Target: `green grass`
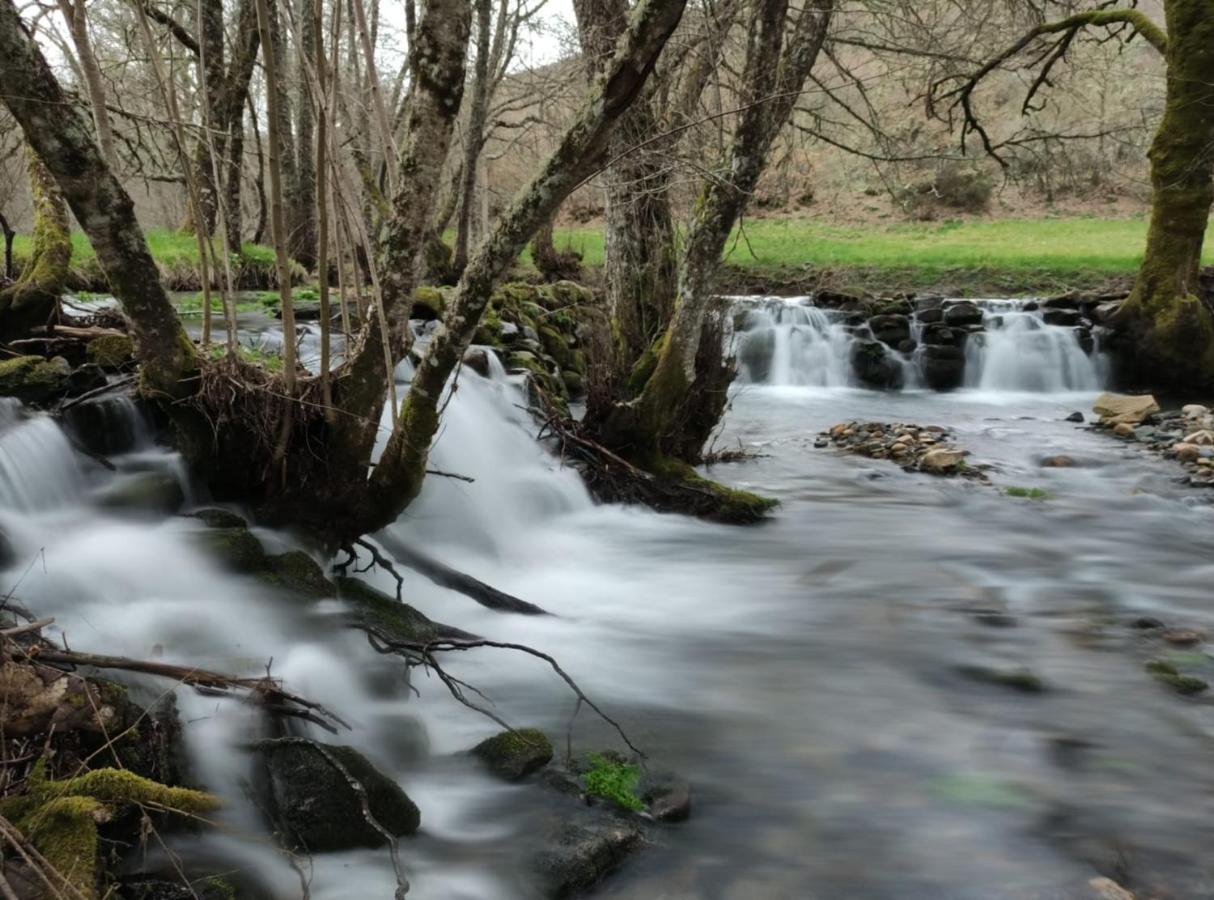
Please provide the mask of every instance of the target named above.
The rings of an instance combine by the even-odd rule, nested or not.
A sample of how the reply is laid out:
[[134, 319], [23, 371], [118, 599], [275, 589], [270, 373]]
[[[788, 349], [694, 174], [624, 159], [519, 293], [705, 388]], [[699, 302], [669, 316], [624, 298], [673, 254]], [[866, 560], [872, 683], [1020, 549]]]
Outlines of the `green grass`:
[[[144, 233], [154, 259], [163, 267], [171, 268], [197, 265], [199, 258], [197, 241], [194, 235], [166, 229], [154, 229]], [[95, 253], [86, 236], [79, 231], [72, 234], [73, 248], [72, 266], [83, 267], [95, 261]], [[241, 249], [241, 255], [247, 260], [268, 265], [274, 265], [274, 252], [270, 247], [246, 242]], [[31, 241], [29, 235], [18, 235], [14, 243], [14, 255], [18, 262], [27, 258], [30, 251]], [[218, 252], [222, 249], [217, 241], [214, 246]]]

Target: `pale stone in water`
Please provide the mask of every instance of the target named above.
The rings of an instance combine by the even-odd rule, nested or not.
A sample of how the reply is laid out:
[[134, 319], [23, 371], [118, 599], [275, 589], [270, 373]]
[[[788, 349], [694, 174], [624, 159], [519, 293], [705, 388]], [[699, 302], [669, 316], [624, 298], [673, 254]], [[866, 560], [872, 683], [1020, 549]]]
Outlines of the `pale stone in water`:
[[1134, 434], [1134, 428], [1129, 422], [1122, 422], [1115, 424], [1113, 430], [1116, 435], [1122, 437], [1132, 437]]
[[945, 447], [941, 447], [930, 450], [921, 460], [921, 467], [929, 471], [938, 472], [943, 472], [954, 468], [963, 462], [965, 455], [963, 451]]
[[1188, 435], [1184, 439], [1184, 443], [1202, 446], [1209, 446], [1214, 445], [1214, 432], [1207, 430], [1201, 430]]
[[1139, 424], [1148, 416], [1161, 410], [1154, 397], [1150, 395], [1127, 395], [1105, 392], [1100, 395], [1093, 405], [1093, 411], [1102, 418], [1109, 418], [1115, 423]]
[[1209, 407], [1197, 404], [1187, 404], [1182, 409], [1182, 414], [1187, 418], [1195, 419], [1200, 418], [1210, 413]]
[[1177, 443], [1172, 449], [1178, 459], [1184, 462], [1191, 462], [1200, 459], [1200, 450], [1198, 446], [1188, 443]]

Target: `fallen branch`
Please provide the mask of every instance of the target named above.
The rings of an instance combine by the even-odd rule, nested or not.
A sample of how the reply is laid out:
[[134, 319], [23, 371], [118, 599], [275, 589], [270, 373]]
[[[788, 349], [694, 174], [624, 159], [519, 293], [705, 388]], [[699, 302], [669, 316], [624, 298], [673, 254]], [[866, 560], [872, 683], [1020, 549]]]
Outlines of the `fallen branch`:
[[339, 726], [349, 729], [348, 723], [319, 704], [284, 690], [279, 682], [269, 677], [247, 678], [231, 676], [203, 669], [158, 662], [64, 650], [49, 645], [21, 648], [30, 658], [42, 663], [72, 666], [87, 666], [102, 669], [115, 669], [169, 678], [204, 692], [226, 695], [235, 692], [242, 692], [274, 713], [290, 716], [312, 722], [332, 733], [337, 733]]
[[397, 561], [419, 573], [435, 584], [468, 596], [481, 605], [499, 612], [510, 612], [527, 615], [550, 615], [545, 610], [531, 603], [499, 590], [471, 576], [456, 570], [408, 546], [387, 532], [379, 532], [375, 538]]

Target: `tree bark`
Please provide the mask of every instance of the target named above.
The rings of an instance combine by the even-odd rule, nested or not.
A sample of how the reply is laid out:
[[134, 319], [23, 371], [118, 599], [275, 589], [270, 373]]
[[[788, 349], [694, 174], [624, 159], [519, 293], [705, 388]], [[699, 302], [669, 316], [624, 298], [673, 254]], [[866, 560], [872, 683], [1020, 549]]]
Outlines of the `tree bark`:
[[293, 244], [293, 257], [309, 272], [317, 265], [317, 167], [315, 151], [316, 105], [319, 101], [311, 96], [313, 74], [317, 69], [316, 43], [318, 39], [315, 9], [321, 0], [308, 0], [302, 5], [297, 57], [297, 96], [295, 106], [297, 121], [298, 163], [295, 182], [291, 187], [291, 199], [296, 227]]
[[13, 260], [13, 245], [16, 233], [11, 227], [7, 219], [0, 212], [0, 233], [2, 233], [4, 244], [4, 263], [3, 276], [6, 281], [11, 281], [14, 275]]
[[508, 211], [473, 256], [462, 275], [444, 322], [444, 329], [433, 338], [415, 374], [400, 417], [371, 476], [371, 495], [387, 499], [379, 515], [390, 523], [420, 491], [431, 443], [439, 425], [439, 410], [445, 386], [470, 343], [487, 306], [494, 285], [508, 266], [512, 265], [531, 234], [554, 213], [570, 192], [592, 173], [607, 152], [614, 127], [643, 90], [661, 52], [681, 18], [687, 0], [645, 0], [637, 8], [613, 58], [588, 99], [537, 176], [519, 194]]
[[98, 143], [103, 156], [110, 167], [116, 170], [118, 161], [114, 146], [114, 139], [105, 98], [104, 83], [100, 67], [97, 61], [88, 29], [86, 11], [84, 0], [59, 0], [59, 6], [69, 28], [83, 75], [93, 117]]
[[476, 0], [477, 43], [472, 94], [464, 139], [459, 195], [460, 199], [453, 257], [453, 268], [456, 273], [461, 273], [467, 264], [477, 168], [484, 140], [489, 98], [489, 71], [492, 0]]
[[743, 75], [740, 113], [726, 164], [704, 185], [696, 204], [696, 211], [686, 237], [678, 272], [678, 297], [672, 321], [654, 350], [656, 360], [635, 404], [618, 407], [607, 433], [611, 448], [655, 473], [670, 466], [669, 456], [684, 453], [689, 442], [684, 430], [689, 423], [687, 398], [694, 395], [701, 336], [713, 297], [713, 282], [730, 232], [744, 211], [765, 166], [772, 144], [787, 120], [823, 45], [833, 10], [830, 0], [803, 8], [784, 49], [788, 0], [759, 0], [750, 24], [747, 56]]
[[195, 351], [164, 291], [141, 230], [135, 218], [132, 200], [110, 171], [90, 134], [91, 130], [59, 85], [41, 52], [25, 30], [12, 0], [0, 0], [0, 98], [20, 125], [28, 142], [54, 177], [74, 215], [88, 237], [109, 284], [130, 319], [141, 363], [142, 388], [150, 394], [182, 397], [194, 389]]
[[1165, 55], [1167, 69], [1165, 110], [1149, 151], [1153, 197], [1146, 249], [1133, 292], [1118, 315], [1139, 337], [1139, 367], [1153, 371], [1154, 378], [1205, 386], [1214, 385], [1214, 317], [1199, 284], [1201, 257], [1214, 194], [1214, 9], [1203, 0], [1169, 0], [1165, 5], [1167, 36]]
[[31, 328], [46, 324], [56, 312], [66, 283], [72, 250], [68, 213], [63, 195], [51, 174], [34, 151], [27, 148], [27, 164], [31, 197], [34, 209], [33, 243], [30, 256], [16, 282], [0, 292], [0, 339], [9, 340], [28, 336]]

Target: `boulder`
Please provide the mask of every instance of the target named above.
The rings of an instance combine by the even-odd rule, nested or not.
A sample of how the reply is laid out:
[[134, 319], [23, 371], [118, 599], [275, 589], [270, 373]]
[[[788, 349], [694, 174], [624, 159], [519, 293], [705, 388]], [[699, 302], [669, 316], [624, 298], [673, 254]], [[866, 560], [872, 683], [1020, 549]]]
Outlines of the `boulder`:
[[284, 738], [259, 741], [254, 747], [257, 755], [258, 771], [255, 777], [255, 791], [264, 810], [289, 847], [319, 852], [381, 847], [389, 843], [385, 833], [398, 837], [416, 832], [420, 824], [420, 811], [396, 782], [379, 772], [362, 754], [350, 747], [324, 744], [303, 738]]
[[78, 397], [95, 390], [105, 387], [108, 383], [108, 378], [101, 367], [92, 363], [85, 363], [72, 370], [67, 382], [66, 393], [68, 397]]
[[659, 821], [672, 822], [684, 821], [690, 817], [692, 805], [692, 789], [689, 781], [670, 775], [658, 775], [647, 778], [641, 789], [642, 798], [654, 818]]
[[891, 347], [896, 347], [902, 342], [909, 339], [911, 334], [909, 319], [904, 315], [878, 315], [868, 319], [868, 325], [871, 333], [876, 340]]
[[1199, 404], [1188, 404], [1183, 406], [1181, 412], [1184, 417], [1190, 419], [1199, 419], [1209, 414], [1211, 410], [1207, 407]]
[[12, 396], [27, 404], [45, 405], [65, 394], [71, 373], [69, 363], [60, 356], [49, 359], [39, 356], [20, 356], [0, 362], [0, 396]]
[[924, 346], [921, 358], [921, 370], [925, 382], [931, 389], [941, 391], [951, 390], [960, 387], [964, 381], [965, 367], [964, 351], [956, 346]]
[[534, 864], [545, 898], [564, 898], [588, 890], [621, 864], [628, 856], [643, 844], [643, 837], [638, 827], [631, 822], [604, 814], [594, 815], [582, 814], [550, 822], [544, 830], [544, 847], [535, 855]]
[[468, 639], [474, 636], [459, 629], [433, 621], [414, 608], [393, 598], [356, 578], [343, 576], [336, 579], [338, 597], [351, 606], [350, 625], [377, 633], [390, 640], [417, 643], [426, 643], [441, 639]]
[[925, 471], [941, 474], [951, 472], [964, 465], [965, 452], [957, 449], [946, 447], [935, 447], [927, 452], [920, 461], [920, 468]]
[[66, 412], [64, 418], [78, 444], [94, 454], [106, 456], [124, 453], [134, 449], [138, 437], [136, 424], [132, 417], [129, 401], [120, 397], [99, 397], [71, 406]]
[[974, 303], [970, 301], [961, 301], [946, 305], [944, 312], [944, 321], [947, 325], [962, 327], [982, 324], [984, 315], [981, 309]]
[[1181, 442], [1174, 445], [1171, 449], [1177, 459], [1183, 462], [1195, 462], [1200, 458], [1201, 454], [1200, 448], [1194, 444]]
[[133, 363], [135, 352], [134, 340], [126, 334], [105, 334], [94, 338], [87, 344], [86, 353], [88, 361], [108, 371], [117, 371]]
[[940, 323], [926, 325], [922, 333], [921, 340], [926, 345], [945, 345], [949, 346], [959, 343], [964, 340], [965, 334]]
[[874, 341], [857, 341], [852, 345], [851, 360], [854, 371], [861, 382], [867, 386], [879, 389], [895, 389], [901, 386], [903, 381], [902, 368], [898, 361], [890, 356], [882, 342]]
[[505, 731], [476, 745], [470, 752], [478, 759], [495, 775], [507, 781], [518, 781], [539, 770], [553, 759], [553, 747], [547, 736], [539, 729], [519, 729], [512, 731]]
[[942, 308], [938, 306], [932, 308], [922, 309], [916, 313], [916, 319], [923, 324], [934, 324], [943, 322], [944, 312]]
[[1159, 411], [1160, 407], [1152, 395], [1127, 395], [1108, 392], [1103, 392], [1093, 404], [1093, 412], [1111, 424], [1127, 423], [1133, 425], [1139, 424], [1149, 416]]

